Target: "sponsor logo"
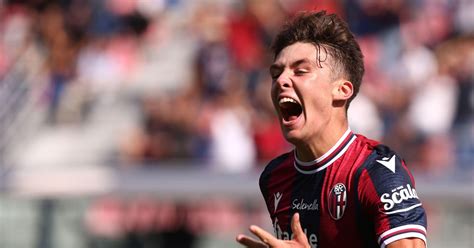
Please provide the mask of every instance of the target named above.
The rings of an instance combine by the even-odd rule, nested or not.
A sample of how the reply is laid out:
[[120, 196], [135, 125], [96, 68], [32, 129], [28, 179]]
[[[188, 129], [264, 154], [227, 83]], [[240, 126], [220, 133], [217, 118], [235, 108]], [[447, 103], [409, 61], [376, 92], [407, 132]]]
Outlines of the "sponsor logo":
[[344, 213], [346, 207], [347, 201], [347, 191], [345, 185], [341, 183], [337, 183], [332, 189], [329, 194], [328, 201], [328, 207], [330, 215], [334, 220], [338, 220], [341, 219]]
[[394, 173], [395, 173], [395, 169], [396, 165], [395, 158], [397, 156], [393, 155], [390, 159], [387, 157], [382, 158], [382, 160], [376, 160], [377, 162], [381, 164], [388, 169]]
[[275, 213], [277, 209], [280, 201], [282, 199], [282, 195], [284, 195], [280, 192], [278, 192], [274, 194], [274, 211]]
[[410, 184], [405, 185], [407, 186], [400, 186], [392, 190], [390, 194], [388, 193], [384, 193], [380, 198], [381, 202], [386, 203], [384, 204], [384, 208], [387, 212], [388, 211], [394, 208], [396, 204], [400, 204], [402, 202], [406, 200], [413, 199], [419, 199], [417, 195], [416, 190], [412, 188]]
[[314, 199], [314, 201], [310, 203], [304, 201], [304, 199], [294, 199], [292, 203], [292, 209], [301, 210], [311, 210], [309, 211], [319, 210], [319, 205], [317, 199]]
[[[294, 238], [294, 235], [291, 233], [282, 230], [278, 222], [278, 218], [275, 218], [273, 225], [275, 236], [279, 239], [286, 240], [290, 240]], [[308, 231], [307, 228], [303, 228], [303, 231], [308, 239], [309, 245], [310, 243], [311, 248], [317, 248], [318, 246], [317, 244], [318, 240], [317, 235], [313, 233], [309, 233], [308, 235]]]

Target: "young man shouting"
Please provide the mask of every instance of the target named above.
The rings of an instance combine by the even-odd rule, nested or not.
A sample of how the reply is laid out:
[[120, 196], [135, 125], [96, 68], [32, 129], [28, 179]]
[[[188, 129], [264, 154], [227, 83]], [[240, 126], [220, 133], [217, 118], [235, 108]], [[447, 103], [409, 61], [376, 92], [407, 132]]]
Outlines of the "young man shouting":
[[270, 67], [272, 82], [271, 97], [279, 118], [282, 131], [286, 139], [295, 146], [295, 150], [274, 159], [267, 165], [260, 178], [260, 187], [273, 223], [275, 236], [256, 226], [249, 228], [260, 240], [243, 235], [237, 235], [237, 241], [247, 247], [350, 247], [354, 248], [377, 247], [397, 248], [402, 247], [426, 247], [426, 215], [415, 189], [414, 179], [404, 162], [398, 155], [387, 147], [351, 131], [347, 119], [347, 110], [351, 101], [358, 93], [364, 71], [363, 56], [357, 42], [345, 23], [335, 15], [322, 12], [300, 14], [284, 27], [273, 43], [274, 62]]

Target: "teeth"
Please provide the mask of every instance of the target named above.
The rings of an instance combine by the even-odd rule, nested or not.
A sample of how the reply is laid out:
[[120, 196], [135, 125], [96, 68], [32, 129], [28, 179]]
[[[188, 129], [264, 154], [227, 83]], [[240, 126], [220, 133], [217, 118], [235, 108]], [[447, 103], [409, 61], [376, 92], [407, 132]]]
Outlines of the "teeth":
[[282, 104], [287, 102], [296, 103], [297, 103], [296, 100], [293, 99], [288, 97], [284, 97], [280, 99], [279, 104]]

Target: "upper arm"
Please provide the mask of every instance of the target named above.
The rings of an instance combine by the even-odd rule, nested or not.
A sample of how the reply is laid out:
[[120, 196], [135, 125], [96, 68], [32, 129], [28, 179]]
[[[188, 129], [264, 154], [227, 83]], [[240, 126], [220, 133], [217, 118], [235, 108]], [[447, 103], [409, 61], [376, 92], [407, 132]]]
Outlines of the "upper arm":
[[[427, 227], [426, 215], [421, 202], [416, 192], [414, 180], [410, 172], [401, 159], [396, 154], [391, 153], [381, 154], [368, 165], [361, 175], [359, 183], [359, 188], [358, 192], [361, 205], [366, 215], [370, 217], [377, 240], [381, 247], [424, 247], [426, 240], [426, 225]], [[410, 246], [413, 242], [417, 243], [421, 242], [424, 246]]]
[[422, 240], [418, 238], [406, 238], [404, 239], [398, 240], [391, 243], [386, 246], [388, 248], [426, 248], [425, 242]]

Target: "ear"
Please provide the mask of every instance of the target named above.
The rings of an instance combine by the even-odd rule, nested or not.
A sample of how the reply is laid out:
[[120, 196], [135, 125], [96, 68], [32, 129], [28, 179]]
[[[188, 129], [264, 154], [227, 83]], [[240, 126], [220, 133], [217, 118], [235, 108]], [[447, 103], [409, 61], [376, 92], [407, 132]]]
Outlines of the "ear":
[[334, 101], [335, 100], [348, 100], [353, 94], [353, 84], [349, 81], [341, 79], [334, 82], [334, 87], [332, 93]]

